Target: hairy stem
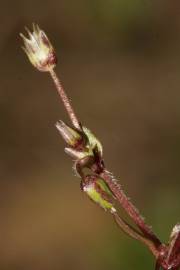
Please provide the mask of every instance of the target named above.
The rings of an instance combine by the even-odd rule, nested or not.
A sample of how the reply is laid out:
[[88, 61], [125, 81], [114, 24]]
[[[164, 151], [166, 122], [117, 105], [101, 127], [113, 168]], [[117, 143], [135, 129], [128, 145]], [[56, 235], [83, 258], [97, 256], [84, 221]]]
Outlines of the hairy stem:
[[[159, 247], [161, 244], [160, 240], [155, 236], [150, 227], [146, 224], [144, 220], [141, 216], [136, 208], [129, 200], [121, 188], [121, 186], [116, 183], [113, 178], [108, 171], [104, 170], [100, 175], [105, 181], [108, 185], [121, 205], [127, 213], [132, 219], [136, 225], [137, 225], [144, 235], [144, 236], [154, 243], [156, 247]], [[53, 80], [57, 90], [62, 100], [64, 105], [73, 125], [76, 129], [81, 130], [81, 126], [80, 123], [77, 118], [74, 111], [69, 99], [66, 94], [65, 90], [64, 90], [62, 85], [54, 70], [50, 69], [50, 74]]]
[[77, 117], [76, 116], [72, 106], [68, 97], [55, 71], [53, 70], [55, 69], [50, 69], [50, 74], [53, 80], [57, 90], [59, 94], [69, 116], [73, 125], [76, 129], [81, 130], [81, 127]]
[[123, 191], [120, 185], [114, 180], [112, 176], [108, 171], [104, 170], [100, 175], [106, 182], [114, 194], [120, 204], [132, 219], [142, 232], [143, 233], [145, 237], [147, 237], [152, 241], [153, 241], [157, 248], [158, 247], [161, 245], [161, 242], [152, 231], [150, 227], [146, 224], [143, 218], [139, 213], [139, 212], [133, 204], [127, 197], [125, 193]]

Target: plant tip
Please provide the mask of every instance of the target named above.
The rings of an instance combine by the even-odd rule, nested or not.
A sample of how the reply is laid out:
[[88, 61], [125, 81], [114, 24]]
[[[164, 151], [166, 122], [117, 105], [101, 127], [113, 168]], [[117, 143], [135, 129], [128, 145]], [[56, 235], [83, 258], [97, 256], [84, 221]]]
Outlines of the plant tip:
[[22, 48], [24, 50], [33, 66], [35, 66], [38, 70], [43, 71], [49, 71], [55, 67], [57, 62], [57, 59], [55, 51], [44, 31], [40, 29], [38, 25], [34, 23], [33, 24], [33, 29], [32, 33], [26, 26], [25, 29], [28, 35], [28, 37], [27, 38], [24, 34], [20, 33], [21, 38], [23, 39], [24, 45]]

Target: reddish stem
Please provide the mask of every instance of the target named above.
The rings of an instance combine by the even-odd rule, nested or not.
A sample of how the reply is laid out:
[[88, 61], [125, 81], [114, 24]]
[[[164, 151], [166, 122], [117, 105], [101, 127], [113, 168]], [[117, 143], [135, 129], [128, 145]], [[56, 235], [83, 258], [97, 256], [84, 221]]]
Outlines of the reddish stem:
[[57, 90], [60, 96], [66, 110], [71, 120], [71, 121], [75, 128], [81, 131], [81, 127], [77, 117], [75, 114], [75, 113], [69, 99], [61, 83], [54, 70], [52, 69], [49, 71], [51, 76], [53, 80]]
[[148, 239], [150, 239], [155, 245], [157, 249], [161, 244], [161, 242], [156, 236], [151, 229], [145, 222], [143, 218], [139, 213], [135, 206], [133, 204], [127, 197], [123, 191], [121, 187], [113, 178], [108, 171], [104, 170], [100, 175], [106, 182], [114, 194], [120, 204], [126, 212], [132, 219], [134, 222]]

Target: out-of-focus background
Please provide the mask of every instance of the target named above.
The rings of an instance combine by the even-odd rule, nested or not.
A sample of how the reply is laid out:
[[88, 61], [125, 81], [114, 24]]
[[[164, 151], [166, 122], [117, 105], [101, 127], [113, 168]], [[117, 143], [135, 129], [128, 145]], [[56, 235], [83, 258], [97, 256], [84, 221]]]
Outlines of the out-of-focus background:
[[96, 133], [104, 145], [104, 153], [107, 167], [117, 176], [128, 195], [146, 217], [147, 222], [153, 225], [153, 229], [163, 241], [167, 242], [173, 225], [180, 220], [180, 205], [179, 201], [180, 183], [179, 159], [180, 155], [180, 32], [179, 1], [159, 0], [144, 1], [125, 0], [97, 1], [79, 0], [75, 1], [55, 0], [38, 1], [9, 0], [1, 2], [0, 19], [0, 124], [1, 128], [0, 137], [0, 270], [28, 270], [109, 269], [153, 269], [154, 260], [149, 252], [140, 244], [130, 239], [121, 232], [114, 223], [110, 215], [106, 214], [89, 200], [79, 189], [79, 179], [75, 178], [71, 169], [72, 161], [63, 153], [64, 144], [54, 125], [57, 120], [69, 121], [48, 74], [38, 72], [31, 66], [21, 48], [22, 43], [18, 35], [23, 31], [25, 25], [31, 27], [32, 22], [37, 22], [47, 33], [57, 51], [59, 62], [56, 69], [72, 101], [78, 115], [83, 123]]

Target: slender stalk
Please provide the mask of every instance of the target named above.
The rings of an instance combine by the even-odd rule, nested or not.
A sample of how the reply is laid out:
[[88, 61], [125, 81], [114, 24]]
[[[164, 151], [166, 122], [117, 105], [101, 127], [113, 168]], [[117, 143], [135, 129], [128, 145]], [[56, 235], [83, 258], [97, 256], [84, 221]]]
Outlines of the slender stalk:
[[76, 129], [81, 130], [81, 127], [77, 117], [76, 116], [72, 106], [68, 97], [55, 71], [53, 70], [55, 69], [50, 69], [50, 71], [49, 72], [53, 80], [57, 90], [60, 96], [66, 110], [70, 118], [73, 125]]
[[[121, 205], [139, 228], [143, 233], [144, 235], [154, 242], [157, 247], [161, 245], [161, 243], [159, 239], [155, 236], [151, 229], [145, 222], [134, 205], [129, 200], [121, 188], [121, 186], [114, 181], [112, 177], [109, 173], [108, 171], [104, 170], [100, 175], [105, 181], [108, 185], [114, 194]], [[78, 120], [68, 97], [57, 75], [53, 69], [49, 71], [57, 90], [60, 96], [73, 125], [76, 129], [81, 130], [80, 122]]]
[[159, 255], [159, 252], [154, 243], [150, 240], [145, 237], [140, 233], [137, 231], [132, 227], [117, 214], [117, 212], [116, 212], [112, 214], [118, 226], [128, 235], [136, 240], [140, 241], [141, 242], [147, 246], [152, 253], [156, 258], [157, 259]]
[[161, 242], [152, 231], [150, 227], [146, 224], [143, 218], [140, 214], [136, 207], [133, 204], [127, 197], [125, 193], [123, 191], [120, 185], [116, 182], [108, 171], [104, 170], [100, 175], [108, 185], [114, 194], [120, 204], [132, 219], [139, 228], [143, 233], [144, 235], [154, 242], [154, 243], [158, 248], [161, 244]]

